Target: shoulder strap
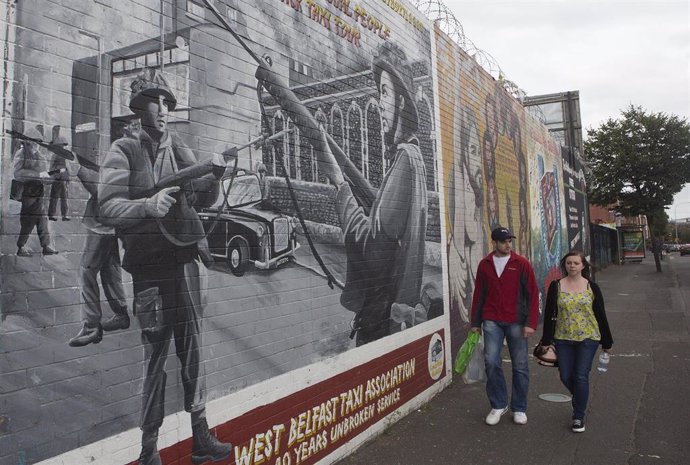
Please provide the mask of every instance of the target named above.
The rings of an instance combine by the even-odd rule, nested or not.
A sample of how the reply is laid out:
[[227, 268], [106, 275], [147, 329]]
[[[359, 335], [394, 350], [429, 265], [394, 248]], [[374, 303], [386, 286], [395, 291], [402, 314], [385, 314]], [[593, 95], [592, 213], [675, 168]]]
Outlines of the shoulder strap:
[[[556, 299], [556, 303], [552, 316], [552, 321], [556, 321], [557, 320], [558, 312], [558, 300], [559, 296], [557, 294]], [[557, 280], [558, 294], [560, 294], [561, 288], [560, 280], [561, 279]]]

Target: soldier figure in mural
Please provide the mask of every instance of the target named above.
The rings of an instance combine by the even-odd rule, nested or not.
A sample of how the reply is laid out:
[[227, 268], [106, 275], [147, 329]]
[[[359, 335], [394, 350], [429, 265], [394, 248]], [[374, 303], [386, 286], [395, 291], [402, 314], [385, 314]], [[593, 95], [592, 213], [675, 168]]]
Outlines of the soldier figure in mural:
[[[57, 154], [53, 154], [50, 163], [50, 171], [60, 173], [55, 178], [51, 186], [50, 197], [48, 212], [49, 219], [52, 221], [57, 221], [58, 207], [63, 221], [69, 221], [68, 212], [68, 192], [70, 176], [67, 166], [67, 160]], [[53, 139], [50, 144], [63, 147], [67, 145], [67, 141], [64, 137], [59, 135], [60, 127], [56, 125], [53, 129]]]
[[[23, 139], [21, 147], [14, 155], [13, 160], [14, 180], [21, 186], [15, 194], [21, 202], [20, 221], [20, 232], [17, 242], [17, 256], [26, 257], [31, 256], [32, 252], [26, 245], [32, 230], [36, 227], [42, 249], [43, 255], [53, 255], [58, 253], [51, 245], [51, 240], [48, 225], [48, 220], [44, 196], [44, 186], [53, 180], [54, 174], [61, 175], [61, 170], [53, 174], [45, 169], [45, 163], [35, 142]], [[42, 134], [35, 128], [30, 128], [25, 135], [36, 140], [42, 139]]]
[[115, 139], [122, 137], [137, 139], [140, 131], [141, 131], [141, 121], [137, 115], [133, 114], [127, 114], [125, 115], [114, 118], [114, 126], [113, 131], [115, 135]]
[[261, 207], [269, 210], [272, 206], [270, 188], [270, 184], [267, 178], [267, 168], [263, 162], [256, 162], [255, 169], [259, 176], [259, 184], [262, 196]]
[[[127, 330], [131, 324], [127, 309], [125, 290], [123, 285], [118, 241], [113, 227], [104, 225], [99, 219], [99, 212], [97, 191], [99, 172], [82, 165], [77, 173], [77, 177], [90, 195], [84, 214], [83, 223], [87, 230], [85, 243], [80, 265], [80, 276], [83, 326], [79, 333], [68, 342], [71, 347], [78, 347], [100, 342], [103, 336], [103, 331]], [[137, 139], [139, 133], [134, 131], [141, 128], [139, 119], [134, 114], [119, 118], [123, 125], [121, 131], [122, 137]], [[114, 315], [101, 323], [102, 313], [99, 286], [97, 278], [99, 274], [104, 293]]]
[[327, 144], [321, 144], [326, 150], [315, 150], [318, 154], [319, 169], [336, 188], [336, 208], [344, 238], [347, 256], [347, 270], [345, 288], [341, 296], [341, 304], [356, 313], [353, 323], [357, 346], [382, 338], [391, 333], [395, 324], [391, 318], [392, 304], [414, 307], [419, 303], [424, 263], [425, 237], [427, 221], [427, 203], [426, 170], [416, 135], [419, 119], [413, 91], [413, 75], [404, 51], [391, 41], [380, 46], [372, 64], [373, 75], [379, 94], [379, 106], [389, 168], [368, 212], [358, 202], [352, 190], [360, 186], [353, 186], [347, 181], [337, 160]]
[[231, 444], [221, 442], [210, 433], [206, 419], [205, 402], [205, 372], [202, 358], [201, 323], [206, 288], [201, 282], [205, 275], [205, 269], [199, 258], [205, 233], [195, 208], [209, 206], [217, 199], [219, 180], [227, 167], [221, 156], [216, 154], [211, 162], [212, 173], [177, 186], [155, 190], [160, 180], [181, 170], [197, 165], [197, 157], [177, 135], [168, 131], [168, 112], [175, 109], [176, 99], [164, 77], [157, 70], [147, 69], [131, 84], [130, 109], [140, 117], [143, 129], [136, 139], [122, 138], [115, 141], [105, 157], [100, 172], [98, 196], [102, 222], [115, 227], [124, 247], [123, 268], [133, 276], [134, 310], [142, 330], [142, 342], [145, 348], [145, 372], [141, 426], [143, 433], [139, 465], [161, 465], [161, 459], [157, 449], [158, 432], [164, 417], [166, 379], [165, 364], [171, 339], [174, 338], [184, 393], [184, 409], [190, 413], [193, 433], [192, 462], [196, 464], [210, 460], [217, 461], [229, 458], [232, 448]]

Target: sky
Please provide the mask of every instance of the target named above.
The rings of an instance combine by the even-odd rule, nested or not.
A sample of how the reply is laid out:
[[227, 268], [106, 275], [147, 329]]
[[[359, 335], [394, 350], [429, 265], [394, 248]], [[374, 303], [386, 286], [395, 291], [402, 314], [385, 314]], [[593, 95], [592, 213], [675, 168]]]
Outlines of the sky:
[[[514, 82], [530, 96], [575, 90], [579, 91], [584, 138], [588, 128], [597, 128], [609, 118], [618, 119], [622, 110], [633, 104], [652, 112], [675, 114], [690, 121], [690, 1], [686, 0], [501, 0], [442, 0], [463, 27], [464, 34], [478, 48], [494, 57], [506, 78]], [[676, 196], [674, 204], [666, 211], [671, 219], [690, 217], [690, 184]]]

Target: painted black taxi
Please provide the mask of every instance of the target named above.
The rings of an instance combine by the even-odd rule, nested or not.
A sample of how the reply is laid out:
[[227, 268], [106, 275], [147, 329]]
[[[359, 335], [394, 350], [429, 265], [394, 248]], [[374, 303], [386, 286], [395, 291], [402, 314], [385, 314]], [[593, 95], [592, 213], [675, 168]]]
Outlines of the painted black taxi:
[[207, 232], [212, 230], [208, 237], [209, 249], [214, 258], [226, 260], [233, 274], [241, 276], [252, 267], [262, 270], [275, 268], [288, 261], [300, 246], [296, 239], [295, 229], [298, 224], [297, 219], [280, 211], [272, 206], [269, 199], [263, 199], [258, 173], [240, 170], [234, 176], [228, 175], [221, 180], [221, 187], [218, 199], [212, 206], [202, 211], [199, 215]]

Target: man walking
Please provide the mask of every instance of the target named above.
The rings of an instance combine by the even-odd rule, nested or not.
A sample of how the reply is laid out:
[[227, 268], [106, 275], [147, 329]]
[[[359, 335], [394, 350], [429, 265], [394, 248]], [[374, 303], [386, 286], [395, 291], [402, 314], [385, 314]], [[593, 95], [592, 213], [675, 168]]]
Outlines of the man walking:
[[175, 109], [177, 101], [164, 77], [155, 69], [147, 69], [133, 81], [129, 107], [141, 120], [142, 128], [136, 139], [122, 138], [115, 141], [106, 156], [100, 171], [98, 197], [102, 222], [115, 227], [124, 247], [123, 268], [133, 276], [134, 310], [142, 330], [142, 340], [145, 350], [145, 373], [141, 419], [142, 443], [139, 465], [161, 465], [161, 459], [157, 449], [158, 431], [164, 420], [166, 380], [165, 364], [171, 339], [174, 339], [176, 352], [180, 362], [180, 373], [184, 394], [184, 409], [191, 414], [193, 440], [191, 461], [196, 464], [228, 459], [232, 449], [231, 444], [221, 442], [210, 434], [206, 419], [205, 400], [205, 372], [202, 357], [201, 327], [205, 289], [201, 282], [206, 271], [199, 259], [198, 242], [203, 240], [205, 231], [194, 207], [210, 206], [217, 197], [219, 179], [225, 170], [225, 164], [216, 156], [213, 161], [214, 173], [187, 183], [187, 188], [172, 187], [150, 194], [160, 180], [198, 162], [196, 156], [177, 135], [168, 131], [168, 112]]
[[472, 331], [481, 332], [483, 327], [484, 345], [484, 355], [487, 379], [486, 389], [491, 409], [485, 420], [488, 425], [496, 425], [508, 410], [507, 389], [502, 364], [501, 352], [504, 338], [507, 342], [512, 368], [512, 390], [510, 406], [515, 424], [523, 425], [527, 423], [527, 398], [529, 382], [527, 338], [535, 332], [538, 324], [539, 306], [539, 293], [533, 269], [528, 260], [512, 251], [512, 241], [515, 237], [509, 229], [499, 226], [490, 233], [495, 250], [479, 262], [476, 277], [471, 312]]

